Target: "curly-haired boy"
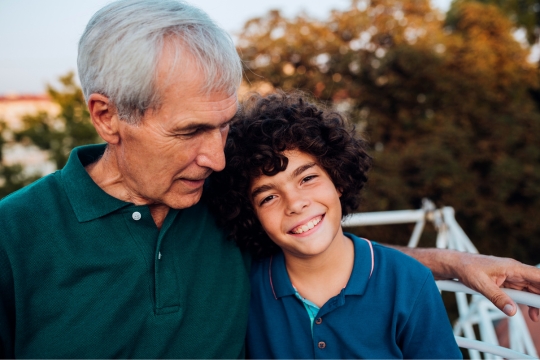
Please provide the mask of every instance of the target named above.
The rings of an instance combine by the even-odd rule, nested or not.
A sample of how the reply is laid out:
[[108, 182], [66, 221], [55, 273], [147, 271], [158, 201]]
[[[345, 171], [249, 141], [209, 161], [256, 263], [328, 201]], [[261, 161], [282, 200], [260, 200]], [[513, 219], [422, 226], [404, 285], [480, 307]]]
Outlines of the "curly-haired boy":
[[326, 110], [307, 100], [302, 93], [278, 93], [263, 97], [254, 94], [245, 104], [231, 129], [226, 147], [227, 169], [214, 175], [209, 200], [239, 246], [248, 250], [260, 260], [253, 262], [251, 277], [252, 292], [247, 339], [248, 358], [461, 358], [444, 307], [430, 271], [419, 263], [399, 252], [343, 232], [341, 225], [342, 217], [359, 207], [361, 190], [366, 182], [371, 162], [366, 143], [339, 113]]

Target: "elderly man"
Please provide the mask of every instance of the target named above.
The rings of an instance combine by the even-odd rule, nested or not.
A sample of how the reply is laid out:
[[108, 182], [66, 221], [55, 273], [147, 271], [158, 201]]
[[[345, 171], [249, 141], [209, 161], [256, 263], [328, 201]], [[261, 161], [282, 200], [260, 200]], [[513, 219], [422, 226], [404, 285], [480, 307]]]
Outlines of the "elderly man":
[[[241, 78], [241, 64], [230, 38], [200, 10], [176, 1], [129, 0], [115, 2], [100, 10], [90, 21], [80, 41], [78, 62], [81, 82], [94, 126], [106, 144], [74, 148], [66, 167], [1, 200], [0, 208], [0, 356], [11, 358], [184, 358], [242, 357], [249, 295], [247, 275], [249, 260], [223, 235], [200, 200], [206, 177], [225, 166], [223, 150], [231, 119], [237, 110], [236, 92]], [[532, 268], [509, 260], [475, 257], [430, 249], [412, 254], [430, 266], [437, 276], [457, 277], [485, 293], [509, 314], [515, 313], [515, 304], [497, 289], [502, 285], [522, 288], [540, 283], [539, 272], [531, 272]]]

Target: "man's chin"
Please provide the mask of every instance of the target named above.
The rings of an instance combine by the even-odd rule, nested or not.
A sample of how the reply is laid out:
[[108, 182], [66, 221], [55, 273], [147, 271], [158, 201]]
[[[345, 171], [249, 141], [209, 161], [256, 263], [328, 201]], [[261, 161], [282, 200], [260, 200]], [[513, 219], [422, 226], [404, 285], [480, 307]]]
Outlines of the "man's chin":
[[202, 191], [203, 191], [202, 187], [196, 191], [192, 191], [188, 193], [180, 194], [176, 194], [166, 201], [166, 205], [174, 209], [183, 209], [188, 208], [197, 204], [200, 200], [202, 196]]

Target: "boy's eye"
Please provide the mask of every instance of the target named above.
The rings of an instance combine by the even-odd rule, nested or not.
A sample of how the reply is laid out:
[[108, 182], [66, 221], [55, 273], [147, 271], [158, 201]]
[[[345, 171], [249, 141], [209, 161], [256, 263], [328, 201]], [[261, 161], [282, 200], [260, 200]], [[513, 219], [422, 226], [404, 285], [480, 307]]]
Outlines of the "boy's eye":
[[264, 198], [260, 201], [259, 206], [260, 206], [270, 201], [275, 198], [275, 195], [271, 195], [269, 196], [268, 196]]
[[307, 176], [302, 179], [302, 183], [308, 182], [309, 181], [317, 177], [317, 175], [311, 175]]

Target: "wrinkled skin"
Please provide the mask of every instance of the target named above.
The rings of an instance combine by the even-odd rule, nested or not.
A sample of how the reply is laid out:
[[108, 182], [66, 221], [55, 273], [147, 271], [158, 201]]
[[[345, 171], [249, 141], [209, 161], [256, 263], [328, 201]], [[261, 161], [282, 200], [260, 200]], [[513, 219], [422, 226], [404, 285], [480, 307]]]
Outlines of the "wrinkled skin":
[[[470, 288], [482, 294], [508, 316], [513, 316], [517, 311], [517, 307], [514, 301], [499, 288], [506, 288], [531, 292], [540, 295], [540, 268], [523, 264], [513, 259], [476, 254], [466, 253], [451, 250], [435, 249], [425, 249], [401, 247], [394, 247], [415, 258], [431, 269], [436, 279], [457, 279]], [[535, 322], [539, 321], [539, 308], [529, 307], [529, 317]]]

